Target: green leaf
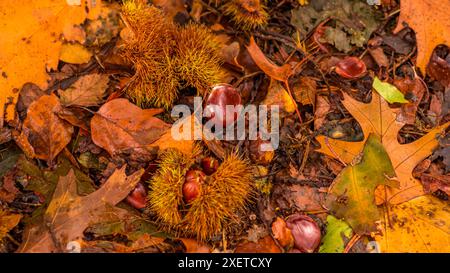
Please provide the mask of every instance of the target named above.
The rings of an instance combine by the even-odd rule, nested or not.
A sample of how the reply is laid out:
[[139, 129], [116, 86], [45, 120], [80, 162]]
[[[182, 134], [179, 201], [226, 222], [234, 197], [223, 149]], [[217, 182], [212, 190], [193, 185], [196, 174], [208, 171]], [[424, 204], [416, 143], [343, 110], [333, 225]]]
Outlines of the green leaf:
[[402, 93], [394, 86], [386, 82], [384, 82], [380, 81], [376, 76], [373, 83], [373, 87], [387, 102], [392, 103], [408, 103], [409, 101], [405, 99], [403, 93]]
[[365, 144], [362, 154], [361, 160], [354, 165], [347, 166], [336, 178], [328, 193], [326, 200], [326, 205], [335, 216], [348, 222], [354, 231], [360, 235], [369, 234], [377, 230], [375, 222], [380, 220], [380, 215], [377, 207], [375, 203], [375, 188], [379, 185], [385, 185], [393, 187], [398, 187], [399, 183], [388, 178], [394, 178], [396, 175], [390, 159], [381, 142], [380, 137], [374, 134], [370, 134]]
[[348, 240], [351, 238], [353, 233], [351, 227], [344, 221], [340, 220], [336, 218], [331, 215], [327, 215], [327, 224], [326, 233], [322, 240], [322, 244], [319, 249], [319, 253], [342, 253], [345, 247], [345, 243], [344, 238]]

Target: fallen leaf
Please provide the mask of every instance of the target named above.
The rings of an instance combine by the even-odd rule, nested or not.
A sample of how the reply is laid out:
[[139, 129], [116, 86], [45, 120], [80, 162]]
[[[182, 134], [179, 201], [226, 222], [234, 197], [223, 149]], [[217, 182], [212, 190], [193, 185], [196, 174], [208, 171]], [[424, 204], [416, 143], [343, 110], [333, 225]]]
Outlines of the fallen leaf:
[[427, 71], [430, 77], [438, 81], [446, 88], [450, 88], [450, 63], [446, 60], [447, 59], [449, 59], [449, 56], [445, 59], [441, 58], [434, 52], [427, 68], [428, 69]]
[[280, 82], [271, 79], [270, 84], [268, 88], [268, 92], [265, 99], [261, 103], [261, 105], [272, 106], [272, 105], [279, 106], [280, 112], [288, 113], [289, 114], [295, 112], [297, 105], [295, 101], [291, 98], [289, 94]]
[[90, 60], [93, 54], [81, 44], [76, 43], [72, 44], [66, 43], [61, 46], [59, 59], [67, 63], [74, 64], [81, 64], [88, 63]]
[[322, 243], [319, 249], [319, 253], [343, 253], [345, 246], [346, 241], [349, 241], [352, 236], [353, 232], [350, 226], [344, 221], [340, 220], [336, 218], [331, 215], [328, 215], [326, 220], [327, 220], [326, 232], [322, 239]]
[[124, 210], [114, 207], [118, 203], [123, 200], [136, 185], [139, 181], [144, 171], [143, 168], [129, 176], [125, 174], [126, 165], [120, 169], [115, 171], [103, 185], [100, 189], [86, 196], [79, 196], [77, 192], [77, 186], [74, 171], [70, 170], [67, 176], [61, 177], [57, 185], [51, 201], [45, 213], [44, 222], [39, 226], [29, 231], [23, 243], [18, 250], [20, 252], [48, 252], [63, 251], [69, 242], [83, 238], [83, 231], [91, 224], [98, 222], [106, 221], [112, 218], [118, 218], [129, 213]]
[[400, 112], [397, 118], [398, 121], [413, 125], [415, 124], [415, 121], [417, 109], [426, 91], [424, 86], [421, 80], [417, 77], [412, 80], [407, 77], [403, 78], [398, 78], [394, 79], [393, 83], [402, 93], [407, 95], [410, 98], [408, 103], [402, 105]]
[[23, 217], [19, 214], [15, 214], [9, 213], [2, 209], [0, 209], [0, 241], [6, 236], [9, 231], [19, 224], [20, 220]]
[[57, 97], [54, 94], [41, 96], [37, 101], [32, 103], [28, 109], [26, 118], [23, 124], [21, 135], [26, 137], [26, 138], [34, 149], [34, 154], [36, 158], [46, 160], [50, 163], [65, 147], [70, 142], [73, 131], [73, 126], [58, 117], [57, 113], [63, 109]]
[[400, 252], [441, 253], [446, 253], [450, 252], [450, 210], [449, 203], [428, 195], [425, 195], [395, 206], [384, 212], [384, 219], [381, 224], [382, 230], [382, 235], [376, 235], [375, 238], [379, 245], [382, 252], [396, 253]]
[[376, 223], [380, 218], [379, 212], [375, 202], [375, 190], [378, 185], [387, 185], [391, 187], [396, 187], [399, 183], [388, 179], [396, 176], [388, 155], [384, 149], [379, 136], [371, 133], [367, 140], [363, 151], [361, 160], [355, 164], [347, 166], [335, 179], [329, 189], [326, 201], [326, 205], [335, 216], [348, 222], [354, 231], [360, 235], [366, 235], [376, 231]]
[[271, 229], [275, 239], [279, 242], [281, 246], [288, 249], [293, 247], [294, 243], [294, 238], [290, 229], [286, 227], [286, 223], [282, 218], [278, 217], [277, 217], [275, 221], [272, 224], [272, 225]]
[[145, 153], [146, 151], [150, 152], [150, 145], [163, 135], [171, 126], [153, 116], [163, 111], [159, 109], [142, 109], [131, 103], [126, 99], [114, 99], [104, 104], [91, 120], [91, 130], [93, 142], [107, 151], [112, 156], [119, 154], [125, 150], [139, 151]]
[[296, 82], [292, 88], [293, 96], [298, 103], [302, 103], [304, 105], [313, 105], [314, 108], [315, 106], [315, 97], [317, 86], [317, 85], [316, 81], [311, 78], [307, 77], [303, 77], [297, 82]]
[[359, 102], [344, 93], [344, 99], [342, 102], [344, 106], [358, 122], [361, 127], [364, 134], [364, 140], [357, 142], [349, 142], [333, 139], [323, 136], [316, 137], [322, 147], [318, 151], [346, 163], [350, 163], [361, 151], [369, 135], [372, 133], [381, 137], [381, 142], [389, 156], [400, 184], [400, 188], [390, 188], [377, 193], [377, 204], [388, 201], [392, 204], [397, 204], [411, 199], [424, 194], [423, 188], [419, 181], [412, 176], [412, 172], [415, 166], [431, 154], [438, 144], [436, 136], [448, 127], [449, 123], [436, 127], [421, 138], [411, 143], [405, 144], [400, 144], [397, 139], [398, 132], [403, 127], [404, 123], [397, 121], [397, 110], [389, 108], [388, 104], [376, 92], [372, 92], [372, 102], [368, 104]]
[[168, 17], [174, 19], [176, 15], [180, 13], [182, 14], [185, 13], [187, 18], [188, 14], [186, 8], [185, 1], [183, 0], [153, 0], [152, 3], [156, 6], [162, 8], [162, 9]]
[[[47, 87], [48, 76], [45, 70], [56, 69], [62, 42], [59, 37], [67, 25], [81, 24], [87, 18], [95, 18], [97, 11], [101, 5], [101, 1], [85, 1], [80, 5], [71, 5], [65, 0], [18, 0], [16, 1], [0, 1], [0, 24], [2, 28], [0, 35], [0, 47], [3, 51], [0, 55], [0, 74], [6, 75], [0, 78], [0, 113], [3, 113], [4, 106], [10, 97], [15, 104], [17, 92], [26, 82], [33, 82], [43, 89]], [[14, 104], [8, 105], [6, 120], [14, 119]], [[0, 128], [3, 122], [3, 114], [0, 117]]]
[[280, 249], [272, 238], [271, 236], [265, 236], [265, 237], [261, 239], [257, 242], [245, 242], [238, 244], [234, 252], [235, 253], [281, 253]]
[[434, 48], [439, 45], [442, 44], [450, 46], [450, 20], [448, 20], [448, 12], [446, 8], [442, 8], [450, 6], [450, 0], [424, 0], [420, 1], [410, 0], [402, 0], [400, 3], [400, 16], [396, 27], [392, 33], [397, 33], [404, 28], [405, 23], [414, 30], [416, 35], [417, 49], [417, 58], [416, 65], [425, 75], [427, 65], [432, 55]]
[[300, 211], [307, 212], [314, 212], [319, 211], [324, 209], [321, 205], [324, 198], [325, 193], [319, 192], [319, 188], [316, 188], [304, 185], [292, 184], [293, 185], [279, 184], [278, 183], [273, 186], [272, 195], [272, 199], [275, 207], [285, 210], [295, 208]]
[[400, 92], [395, 86], [390, 84], [386, 82], [383, 82], [378, 79], [378, 77], [375, 77], [372, 85], [373, 89], [379, 93], [387, 102], [392, 103], [408, 103], [409, 101], [405, 99], [403, 93]]
[[210, 247], [200, 242], [193, 239], [185, 238], [180, 238], [186, 248], [186, 253], [209, 253], [211, 252]]
[[258, 46], [252, 36], [250, 40], [250, 44], [247, 46], [247, 50], [253, 60], [260, 69], [269, 76], [274, 79], [284, 82], [286, 82], [293, 72], [291, 67], [289, 64], [285, 64], [281, 67], [276, 65], [271, 61], [267, 58]]
[[314, 127], [316, 130], [320, 128], [321, 128], [325, 121], [326, 117], [326, 116], [329, 112], [331, 107], [330, 106], [329, 102], [325, 98], [321, 96], [317, 96], [316, 101], [316, 106], [314, 114]]
[[103, 100], [105, 93], [109, 80], [107, 75], [103, 74], [91, 74], [82, 77], [77, 80], [73, 85], [64, 91], [60, 90], [58, 92], [62, 104], [66, 106], [72, 106], [72, 105], [89, 107], [87, 106], [96, 106], [100, 104]]

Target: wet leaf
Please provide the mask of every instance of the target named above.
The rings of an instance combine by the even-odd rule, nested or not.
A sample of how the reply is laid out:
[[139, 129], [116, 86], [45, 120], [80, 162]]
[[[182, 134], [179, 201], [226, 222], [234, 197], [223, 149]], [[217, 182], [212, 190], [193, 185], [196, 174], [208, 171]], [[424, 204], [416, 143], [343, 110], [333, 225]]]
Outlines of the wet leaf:
[[327, 215], [327, 222], [326, 233], [322, 240], [322, 244], [319, 249], [319, 253], [342, 253], [345, 248], [345, 243], [351, 238], [353, 233], [351, 227], [344, 221], [340, 220], [336, 218], [331, 215]]
[[378, 77], [375, 77], [373, 83], [372, 87], [388, 102], [391, 103], [408, 103], [409, 101], [405, 99], [403, 93], [400, 92], [395, 86], [390, 84], [386, 82], [383, 82], [378, 79]]
[[347, 166], [336, 178], [328, 191], [328, 195], [326, 199], [326, 205], [335, 216], [348, 222], [354, 231], [360, 235], [369, 234], [376, 231], [376, 223], [380, 218], [379, 212], [375, 202], [375, 188], [379, 185], [387, 185], [391, 187], [397, 187], [399, 183], [388, 178], [395, 178], [395, 173], [389, 158], [378, 136], [371, 133], [366, 142], [362, 155], [361, 161], [353, 165]]

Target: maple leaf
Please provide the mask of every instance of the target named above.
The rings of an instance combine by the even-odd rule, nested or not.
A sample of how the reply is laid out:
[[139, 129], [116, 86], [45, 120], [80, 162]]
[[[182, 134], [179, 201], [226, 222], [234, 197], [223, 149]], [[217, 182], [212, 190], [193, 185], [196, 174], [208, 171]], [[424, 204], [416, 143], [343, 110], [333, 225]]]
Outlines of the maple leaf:
[[429, 61], [435, 47], [441, 44], [444, 44], [450, 47], [450, 23], [447, 6], [448, 8], [450, 5], [450, 0], [423, 0], [419, 1], [415, 0], [400, 0], [400, 17], [397, 26], [393, 32], [397, 33], [404, 28], [405, 23], [415, 31], [418, 51], [416, 65], [424, 73], [426, 73], [426, 67]]
[[425, 195], [395, 206], [391, 207], [387, 211], [385, 208], [383, 220], [381, 224], [382, 228], [382, 235], [375, 235], [375, 239], [379, 244], [381, 252], [418, 252], [422, 253], [427, 252], [436, 253], [434, 252], [446, 253], [450, 252], [450, 212], [449, 203], [438, 199], [429, 195]]
[[109, 220], [112, 218], [122, 218], [129, 213], [125, 210], [114, 207], [117, 203], [123, 200], [136, 185], [144, 172], [143, 168], [129, 176], [125, 174], [126, 165], [120, 169], [115, 171], [103, 185], [100, 189], [86, 196], [79, 196], [77, 193], [77, 181], [72, 168], [67, 175], [60, 178], [55, 190], [53, 197], [46, 211], [43, 222], [36, 227], [30, 229], [26, 235], [24, 242], [19, 249], [19, 252], [46, 252], [63, 251], [69, 242], [76, 240], [82, 239], [84, 230], [91, 224]]
[[361, 152], [365, 142], [371, 133], [379, 136], [384, 147], [389, 156], [400, 184], [399, 188], [390, 188], [385, 191], [377, 191], [377, 203], [379, 204], [387, 201], [392, 204], [397, 204], [425, 194], [421, 183], [412, 176], [412, 172], [416, 165], [431, 154], [433, 150], [438, 144], [437, 136], [448, 127], [449, 123], [434, 128], [421, 138], [411, 143], [405, 144], [400, 144], [397, 140], [398, 132], [405, 124], [396, 120], [398, 110], [390, 109], [386, 101], [379, 96], [376, 92], [372, 92], [372, 101], [368, 104], [359, 102], [343, 92], [344, 98], [342, 102], [344, 106], [358, 122], [361, 127], [364, 134], [364, 140], [357, 142], [348, 142], [329, 138], [325, 136], [318, 136], [317, 139], [322, 147], [317, 151], [338, 159], [348, 164]]
[[381, 217], [375, 204], [375, 188], [379, 185], [387, 185], [393, 187], [398, 186], [398, 182], [390, 180], [389, 177], [394, 177], [395, 173], [389, 158], [380, 141], [380, 137], [372, 133], [368, 138], [363, 150], [361, 161], [353, 165], [347, 166], [337, 177], [328, 191], [326, 201], [326, 205], [334, 215], [342, 219], [349, 223], [354, 231], [361, 235], [377, 231], [376, 222]]
[[[60, 36], [66, 26], [82, 23], [87, 18], [95, 18], [100, 6], [101, 1], [82, 1], [82, 4], [71, 5], [65, 0], [5, 0], [0, 2], [0, 24], [2, 28], [0, 35], [0, 47], [3, 51], [0, 55], [0, 91], [0, 127], [2, 127], [5, 104], [9, 101], [15, 102], [20, 88], [27, 82], [32, 81], [44, 90], [47, 85], [48, 74], [45, 69], [57, 69], [61, 44]], [[12, 103], [7, 108], [7, 120], [14, 119], [14, 108]]]

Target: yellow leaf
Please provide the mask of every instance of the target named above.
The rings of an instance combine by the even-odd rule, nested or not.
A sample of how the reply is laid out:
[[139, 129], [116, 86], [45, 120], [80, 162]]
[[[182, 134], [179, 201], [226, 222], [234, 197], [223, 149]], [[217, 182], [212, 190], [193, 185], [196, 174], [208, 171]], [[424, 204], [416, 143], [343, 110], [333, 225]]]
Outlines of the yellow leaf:
[[450, 252], [450, 210], [449, 203], [438, 199], [432, 196], [425, 195], [393, 207], [383, 213], [385, 216], [382, 222], [383, 234], [375, 236], [376, 241], [379, 243], [381, 252], [418, 252], [422, 253], [427, 252], [439, 252], [446, 253]]
[[396, 120], [398, 110], [390, 108], [385, 100], [381, 98], [378, 93], [372, 91], [372, 101], [367, 104], [356, 101], [348, 95], [344, 93], [344, 99], [342, 102], [345, 107], [359, 123], [364, 134], [364, 140], [359, 142], [349, 142], [333, 139], [323, 136], [316, 137], [322, 146], [318, 151], [332, 157], [337, 158], [346, 163], [350, 163], [361, 151], [370, 133], [380, 136], [383, 145], [391, 160], [400, 183], [400, 188], [392, 188], [377, 192], [377, 202], [378, 204], [388, 201], [392, 204], [398, 204], [412, 199], [418, 196], [425, 194], [422, 186], [420, 182], [412, 176], [412, 171], [416, 165], [431, 154], [433, 150], [438, 145], [437, 136], [448, 127], [449, 123], [437, 127], [430, 131], [424, 136], [414, 142], [406, 144], [400, 144], [397, 140], [398, 132], [405, 124]]
[[60, 55], [59, 59], [67, 63], [76, 64], [83, 64], [89, 62], [90, 58], [92, 57], [92, 53], [90, 51], [80, 44], [76, 43], [77, 44], [63, 44], [61, 48]]
[[269, 106], [272, 105], [277, 105], [279, 106], [281, 111], [283, 111], [287, 113], [292, 113], [296, 111], [297, 105], [295, 101], [289, 96], [289, 94], [280, 82], [276, 81], [273, 79], [271, 79], [270, 85], [268, 89], [268, 93], [266, 97], [262, 103], [260, 104]]
[[[2, 51], [0, 55], [0, 88], [1, 92], [0, 99], [0, 113], [4, 112], [4, 104], [10, 101], [14, 102], [7, 107], [7, 121], [14, 118], [14, 104], [17, 99], [18, 91], [25, 82], [32, 82], [38, 85], [42, 89], [46, 88], [48, 77], [46, 70], [57, 67], [61, 45], [60, 37], [66, 25], [81, 24], [86, 18], [97, 14], [102, 0], [90, 1], [82, 1], [82, 5], [69, 5], [66, 0], [1, 0], [0, 5], [0, 24], [2, 28], [0, 35], [0, 47]], [[0, 126], [3, 122], [3, 114], [0, 117]]]

